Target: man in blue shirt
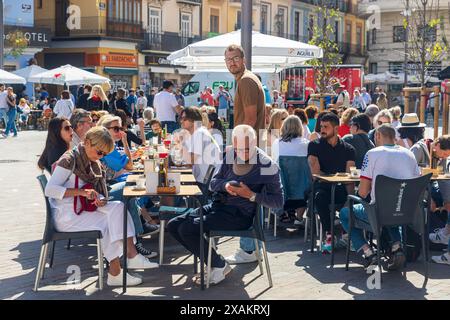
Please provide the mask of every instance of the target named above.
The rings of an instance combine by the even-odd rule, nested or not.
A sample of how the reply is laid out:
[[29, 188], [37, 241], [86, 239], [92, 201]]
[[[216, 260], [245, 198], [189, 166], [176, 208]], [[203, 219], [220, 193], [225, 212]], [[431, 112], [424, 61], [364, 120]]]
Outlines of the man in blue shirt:
[[223, 85], [219, 85], [219, 91], [216, 95], [215, 99], [218, 100], [218, 114], [219, 118], [223, 119], [227, 119], [227, 112], [229, 105], [229, 101], [231, 100], [230, 95], [226, 90], [225, 90]]
[[135, 95], [135, 91], [133, 88], [129, 90], [129, 95], [126, 100], [128, 105], [129, 106], [131, 110], [132, 116], [135, 122], [136, 122], [138, 113], [136, 109], [137, 109], [137, 96]]

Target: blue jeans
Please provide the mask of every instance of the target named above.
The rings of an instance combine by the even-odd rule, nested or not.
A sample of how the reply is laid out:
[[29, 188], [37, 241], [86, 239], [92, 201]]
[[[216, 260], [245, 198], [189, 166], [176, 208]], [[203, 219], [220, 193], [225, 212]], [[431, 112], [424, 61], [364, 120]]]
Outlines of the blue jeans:
[[171, 134], [176, 130], [179, 129], [179, 126], [177, 122], [173, 121], [162, 121], [161, 123], [163, 129], [167, 124], [167, 132]]
[[8, 135], [12, 129], [14, 133], [14, 136], [17, 136], [17, 129], [15, 119], [16, 121], [17, 112], [15, 108], [11, 110], [10, 109], [7, 113], [8, 119], [7, 125], [5, 130], [5, 134]]
[[[363, 230], [353, 227], [351, 235], [351, 240], [355, 249], [360, 250], [364, 245], [368, 243], [364, 237]], [[369, 223], [367, 215], [364, 208], [362, 204], [355, 204], [353, 207], [353, 213], [356, 218], [365, 222]], [[341, 224], [346, 231], [349, 232], [349, 211], [348, 207], [343, 207], [340, 212], [340, 218]], [[400, 227], [390, 227], [386, 229], [390, 238], [393, 243], [401, 240]]]
[[[252, 238], [240, 238], [240, 248], [244, 251], [249, 252], [253, 252], [256, 250], [255, 245], [254, 239]], [[262, 209], [260, 213], [261, 225], [264, 225], [263, 220], [264, 222], [264, 212]], [[261, 241], [258, 240], [258, 245], [260, 250], [262, 246], [261, 244]]]
[[[143, 233], [143, 228], [139, 212], [139, 208], [137, 204], [138, 199], [134, 198], [132, 198], [128, 203], [128, 211], [129, 211], [133, 221], [135, 227], [136, 235], [139, 235]], [[123, 203], [123, 190], [125, 186], [126, 182], [121, 182], [115, 184], [111, 186], [110, 185], [111, 189], [109, 192], [109, 196], [113, 197], [113, 201], [122, 201]]]
[[7, 111], [9, 110], [5, 109], [1, 108], [3, 109], [0, 109], [0, 119], [3, 119], [5, 128], [6, 128], [8, 121]]

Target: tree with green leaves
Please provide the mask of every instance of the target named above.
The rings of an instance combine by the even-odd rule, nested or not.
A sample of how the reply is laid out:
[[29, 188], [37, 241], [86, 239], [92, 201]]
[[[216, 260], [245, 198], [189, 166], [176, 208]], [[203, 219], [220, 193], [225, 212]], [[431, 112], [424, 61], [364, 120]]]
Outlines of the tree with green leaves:
[[336, 1], [330, 0], [316, 0], [316, 8], [315, 12], [317, 18], [314, 24], [313, 32], [313, 36], [309, 43], [320, 47], [323, 51], [323, 58], [309, 61], [309, 65], [314, 67], [315, 82], [318, 90], [321, 94], [328, 93], [332, 93], [332, 89], [330, 86], [330, 82], [332, 78], [333, 65], [337, 65], [342, 63], [338, 45], [335, 39], [337, 36], [337, 32], [333, 26], [336, 20], [340, 19], [339, 12], [335, 7]]
[[7, 33], [5, 36], [5, 45], [6, 49], [4, 53], [5, 56], [11, 56], [15, 58], [16, 58], [22, 55], [24, 51], [28, 46], [28, 41], [25, 37], [23, 32], [21, 31], [16, 31], [18, 30]]
[[407, 54], [410, 61], [417, 65], [417, 76], [422, 88], [428, 80], [435, 65], [447, 57], [449, 47], [445, 36], [444, 21], [444, 12], [440, 4], [439, 0], [409, 0], [410, 4], [410, 10], [408, 10], [409, 19], [404, 18], [403, 27], [407, 30], [409, 49]]

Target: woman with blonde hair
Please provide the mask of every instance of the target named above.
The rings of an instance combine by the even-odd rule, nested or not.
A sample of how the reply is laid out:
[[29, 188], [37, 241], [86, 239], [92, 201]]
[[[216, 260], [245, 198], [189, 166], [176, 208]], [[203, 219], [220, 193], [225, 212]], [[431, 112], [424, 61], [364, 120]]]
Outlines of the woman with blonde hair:
[[270, 148], [272, 144], [272, 139], [274, 138], [275, 139], [280, 137], [280, 130], [282, 126], [284, 120], [289, 116], [288, 112], [284, 109], [276, 109], [272, 112], [267, 134], [267, 147]]
[[348, 134], [350, 134], [350, 122], [353, 117], [358, 114], [359, 114], [359, 111], [355, 108], [347, 108], [342, 114], [341, 120], [341, 124], [338, 129], [338, 134], [341, 138]]
[[[49, 198], [56, 229], [61, 232], [80, 232], [90, 230], [98, 230], [102, 232], [102, 244], [104, 257], [109, 261], [110, 265], [108, 273], [107, 284], [111, 286], [122, 286], [123, 272], [120, 266], [120, 259], [123, 243], [123, 218], [124, 204], [119, 201], [107, 201], [109, 193], [107, 188], [105, 173], [99, 160], [114, 150], [114, 141], [106, 128], [94, 127], [87, 132], [85, 141], [76, 148], [65, 153], [58, 162], [45, 189], [45, 193]], [[128, 268], [133, 269], [146, 269], [158, 267], [158, 264], [149, 261], [135, 250], [135, 231], [130, 216], [128, 220], [126, 237]], [[127, 285], [138, 285], [143, 282], [141, 278], [127, 274]], [[81, 206], [81, 200], [88, 202], [90, 206]]]
[[86, 110], [88, 111], [109, 110], [109, 106], [108, 99], [103, 89], [100, 85], [94, 85], [92, 88], [91, 92], [87, 100]]

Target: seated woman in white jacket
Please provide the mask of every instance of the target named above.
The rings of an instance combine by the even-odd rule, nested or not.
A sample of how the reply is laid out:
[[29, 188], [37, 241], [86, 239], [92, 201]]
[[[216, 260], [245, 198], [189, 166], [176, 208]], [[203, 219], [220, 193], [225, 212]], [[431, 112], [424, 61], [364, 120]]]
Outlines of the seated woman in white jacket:
[[[56, 229], [62, 232], [72, 232], [94, 230], [102, 231], [102, 243], [104, 257], [110, 262], [107, 284], [111, 286], [121, 286], [123, 277], [119, 259], [123, 249], [123, 217], [124, 203], [117, 201], [105, 201], [109, 194], [106, 185], [105, 173], [99, 161], [105, 155], [110, 153], [114, 148], [114, 141], [106, 128], [100, 127], [94, 127], [87, 132], [85, 142], [80, 144], [77, 148], [66, 152], [59, 160], [45, 190], [45, 194], [49, 197]], [[128, 268], [133, 269], [146, 269], [158, 267], [157, 263], [152, 263], [136, 251], [134, 238], [135, 232], [131, 217], [128, 218], [127, 232]], [[80, 213], [81, 203], [79, 197], [84, 197], [95, 202], [97, 209], [91, 212], [85, 211]], [[138, 285], [143, 281], [139, 278], [127, 274], [127, 285]]]

